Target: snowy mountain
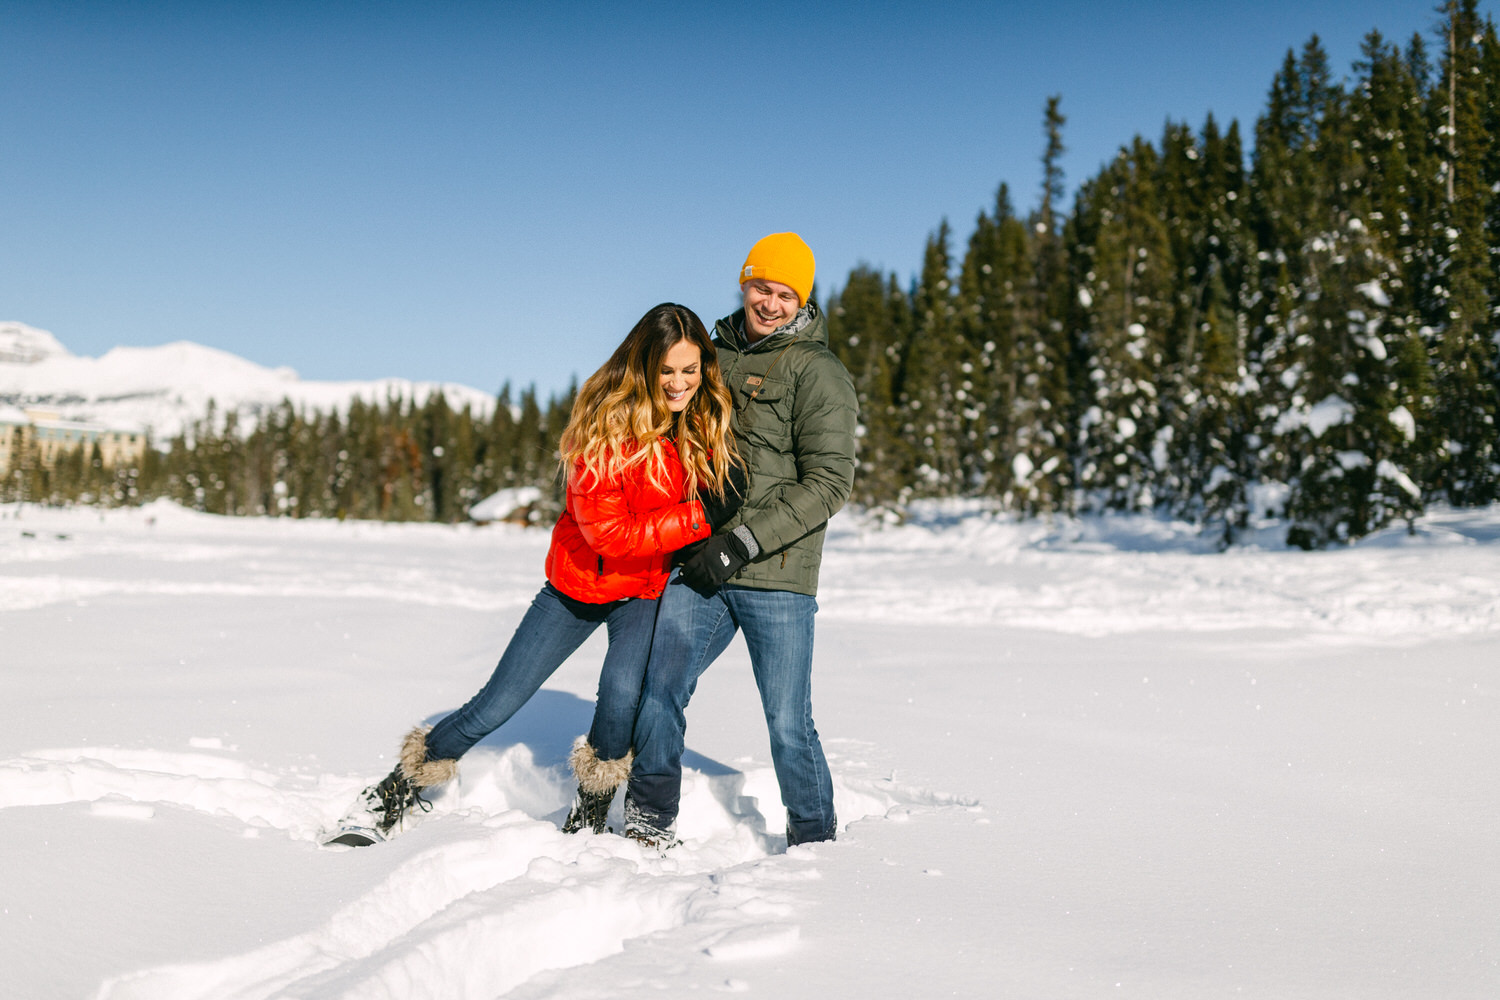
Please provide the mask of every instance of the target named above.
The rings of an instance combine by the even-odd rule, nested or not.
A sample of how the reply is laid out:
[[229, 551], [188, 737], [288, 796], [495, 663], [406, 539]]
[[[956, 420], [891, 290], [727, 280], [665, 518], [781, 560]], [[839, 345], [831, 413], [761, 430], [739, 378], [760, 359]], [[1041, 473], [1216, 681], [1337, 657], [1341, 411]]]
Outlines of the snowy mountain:
[[0, 322], [0, 364], [31, 364], [42, 361], [50, 357], [69, 357], [69, 353], [51, 333], [13, 322]]
[[378, 403], [392, 396], [422, 400], [441, 390], [456, 409], [469, 404], [477, 412], [489, 412], [496, 400], [493, 394], [453, 383], [417, 382], [395, 378], [367, 381], [303, 381], [290, 368], [269, 369], [229, 353], [186, 341], [155, 347], [116, 347], [98, 359], [73, 355], [51, 333], [14, 322], [0, 322], [0, 405], [44, 408], [58, 412], [63, 418], [150, 431], [158, 442], [165, 441], [205, 414], [211, 399], [221, 413], [236, 410], [247, 420], [289, 398], [295, 405], [325, 411], [344, 408], [355, 397]]

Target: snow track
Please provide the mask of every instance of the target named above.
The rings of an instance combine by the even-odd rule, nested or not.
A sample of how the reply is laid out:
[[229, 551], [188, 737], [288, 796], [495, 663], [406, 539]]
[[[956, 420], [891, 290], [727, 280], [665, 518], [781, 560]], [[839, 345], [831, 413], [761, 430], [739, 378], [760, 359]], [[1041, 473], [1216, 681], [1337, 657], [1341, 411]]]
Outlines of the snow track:
[[[785, 888], [818, 879], [804, 851], [790, 857], [759, 806], [765, 794], [776, 803], [775, 776], [767, 769], [711, 775], [690, 771], [685, 775], [683, 826], [696, 834], [664, 856], [616, 835], [564, 836], [556, 825], [571, 789], [562, 768], [537, 766], [527, 748], [518, 745], [499, 752], [481, 747], [464, 762], [465, 779], [434, 795], [434, 809], [397, 840], [369, 849], [323, 848], [334, 867], [342, 860], [393, 865], [387, 875], [326, 918], [283, 940], [219, 959], [143, 969], [107, 979], [95, 994], [101, 1000], [253, 1000], [261, 998], [425, 998], [500, 996], [541, 972], [587, 964], [621, 951], [632, 941], [668, 931], [685, 932], [693, 948], [709, 958], [740, 960], [777, 954], [797, 944], [795, 895]], [[95, 817], [146, 821], [186, 809], [225, 821], [225, 837], [279, 835], [315, 851], [319, 834], [361, 785], [360, 777], [273, 773], [220, 754], [103, 748], [42, 750], [0, 763], [0, 810], [88, 802]], [[874, 781], [837, 784], [837, 802], [844, 821], [971, 805], [943, 794]]]

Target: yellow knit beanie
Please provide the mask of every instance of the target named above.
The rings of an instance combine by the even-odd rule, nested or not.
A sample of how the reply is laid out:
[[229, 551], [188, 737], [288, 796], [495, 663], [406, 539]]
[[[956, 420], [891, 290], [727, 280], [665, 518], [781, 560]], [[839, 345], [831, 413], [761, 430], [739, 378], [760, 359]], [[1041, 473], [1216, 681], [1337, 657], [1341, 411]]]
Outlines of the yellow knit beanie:
[[795, 233], [788, 232], [768, 235], [757, 242], [750, 251], [740, 272], [739, 284], [752, 279], [763, 279], [790, 286], [799, 296], [799, 305], [806, 305], [814, 283], [815, 263], [813, 253], [805, 242]]

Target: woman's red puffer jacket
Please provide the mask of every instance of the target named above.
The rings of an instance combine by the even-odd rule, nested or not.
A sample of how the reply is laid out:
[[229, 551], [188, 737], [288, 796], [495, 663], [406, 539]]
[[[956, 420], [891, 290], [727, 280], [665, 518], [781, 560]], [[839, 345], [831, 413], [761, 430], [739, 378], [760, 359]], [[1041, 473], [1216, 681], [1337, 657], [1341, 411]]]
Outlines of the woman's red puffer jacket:
[[636, 465], [622, 474], [602, 481], [586, 473], [578, 462], [568, 480], [564, 511], [554, 528], [546, 561], [546, 577], [556, 588], [576, 600], [602, 604], [626, 598], [660, 596], [670, 573], [670, 553], [713, 533], [697, 500], [684, 498], [686, 475], [673, 447], [665, 446], [659, 487], [651, 485], [645, 463]]

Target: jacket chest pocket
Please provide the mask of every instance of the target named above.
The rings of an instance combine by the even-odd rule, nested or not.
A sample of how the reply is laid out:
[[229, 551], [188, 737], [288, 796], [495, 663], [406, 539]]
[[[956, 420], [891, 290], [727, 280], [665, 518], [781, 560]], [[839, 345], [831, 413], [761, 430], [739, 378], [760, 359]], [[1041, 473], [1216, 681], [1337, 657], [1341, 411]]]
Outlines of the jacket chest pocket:
[[739, 418], [736, 427], [736, 433], [751, 439], [756, 439], [781, 451], [789, 449], [791, 441], [791, 423], [794, 392], [792, 383], [772, 377], [752, 376], [739, 381], [735, 394], [735, 403]]

